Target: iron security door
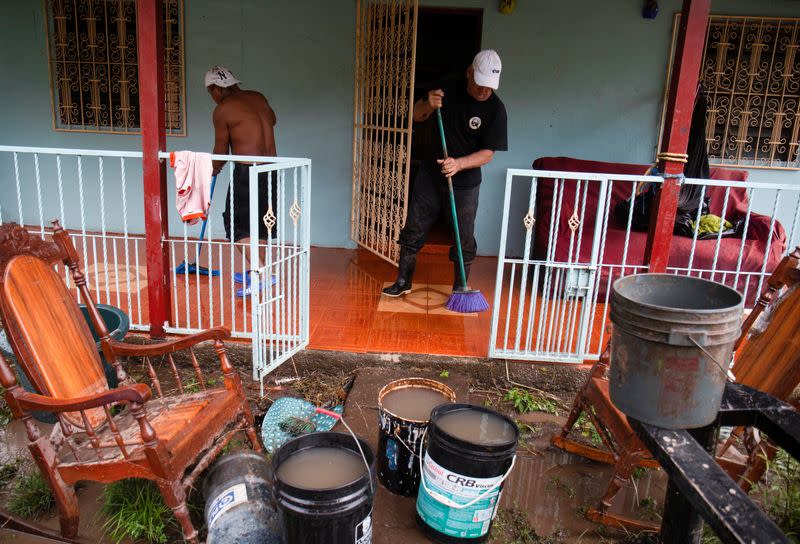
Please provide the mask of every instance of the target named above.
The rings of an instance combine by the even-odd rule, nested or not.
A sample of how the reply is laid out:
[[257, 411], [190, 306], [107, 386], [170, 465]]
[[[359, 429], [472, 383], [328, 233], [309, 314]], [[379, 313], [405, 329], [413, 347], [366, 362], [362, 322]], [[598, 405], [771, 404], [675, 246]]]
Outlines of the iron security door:
[[400, 251], [396, 242], [405, 219], [408, 195], [418, 0], [360, 0], [357, 9], [355, 76], [353, 174], [351, 222], [351, 237], [359, 245], [393, 263], [397, 262]]

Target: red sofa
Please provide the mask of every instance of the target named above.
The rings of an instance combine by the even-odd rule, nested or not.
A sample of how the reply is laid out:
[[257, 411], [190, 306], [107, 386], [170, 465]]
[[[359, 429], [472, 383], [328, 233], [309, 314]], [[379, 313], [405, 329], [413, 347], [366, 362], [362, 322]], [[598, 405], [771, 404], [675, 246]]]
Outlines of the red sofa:
[[[590, 181], [586, 195], [586, 208], [580, 247], [580, 256], [576, 256], [577, 239], [570, 257], [569, 241], [571, 232], [568, 222], [575, 208], [576, 180], [566, 180], [561, 198], [561, 211], [555, 236], [554, 260], [561, 262], [589, 262], [595, 221], [597, 214], [600, 184]], [[535, 170], [642, 175], [647, 171], [648, 165], [599, 162], [563, 157], [543, 157], [532, 162]], [[610, 203], [610, 214], [604, 250], [599, 262], [608, 265], [621, 265], [626, 234], [625, 226], [618, 224], [614, 217], [614, 210], [617, 203], [630, 197], [633, 183], [616, 181], [613, 185]], [[751, 211], [744, 247], [741, 272], [761, 272], [766, 246], [769, 238], [771, 218]], [[554, 179], [539, 178], [537, 187], [535, 234], [533, 252], [534, 258], [543, 259], [547, 256], [552, 209], [554, 205]], [[715, 281], [723, 281], [720, 271], [735, 271], [742, 241], [739, 237], [721, 239]], [[786, 234], [782, 225], [776, 220], [768, 251], [766, 272], [770, 273], [781, 259], [786, 249]], [[731, 188], [724, 216], [729, 220], [744, 218], [747, 211], [748, 197], [746, 188]], [[688, 265], [693, 238], [673, 236], [668, 266], [682, 268]], [[697, 240], [692, 268], [710, 270], [713, 264], [717, 239]], [[632, 231], [630, 237], [626, 265], [643, 265], [647, 233]], [[725, 193], [725, 187], [708, 187], [705, 195], [710, 198], [710, 213], [722, 216]], [[711, 168], [711, 179], [745, 181], [748, 171]], [[743, 293], [746, 280], [742, 276], [734, 287], [734, 274], [728, 273], [724, 282]], [[601, 270], [600, 297], [604, 299], [608, 280], [609, 268], [605, 267]], [[758, 279], [752, 276], [747, 292], [749, 303], [757, 296]], [[581, 214], [583, 188], [581, 188], [577, 214]], [[614, 269], [612, 280], [619, 275], [619, 269]]]

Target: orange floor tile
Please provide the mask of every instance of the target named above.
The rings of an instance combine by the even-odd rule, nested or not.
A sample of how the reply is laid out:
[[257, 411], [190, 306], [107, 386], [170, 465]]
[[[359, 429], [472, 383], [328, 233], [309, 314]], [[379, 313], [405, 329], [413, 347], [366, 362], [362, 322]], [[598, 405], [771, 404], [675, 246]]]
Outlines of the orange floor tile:
[[[310, 312], [310, 349], [362, 352], [385, 352], [487, 357], [491, 325], [491, 310], [477, 314], [456, 314], [444, 307], [451, 290], [454, 271], [445, 251], [425, 251], [419, 257], [412, 294], [396, 299], [381, 297], [381, 289], [395, 280], [396, 267], [365, 250], [311, 248]], [[180, 329], [201, 329], [220, 325], [230, 328], [237, 335], [249, 334], [251, 327], [249, 299], [236, 297], [235, 292], [241, 285], [232, 283], [232, 272], [247, 269], [243, 257], [224, 243], [204, 250], [200, 263], [207, 265], [209, 260], [221, 274], [215, 278], [176, 275], [170, 270], [172, 325]], [[142, 240], [130, 241], [127, 250], [121, 241], [111, 241], [106, 249], [90, 242], [84, 251], [82, 240], [78, 243], [97, 301], [118, 306], [131, 315], [133, 323], [147, 324], [147, 279], [144, 267], [144, 245]], [[533, 313], [526, 305], [521, 322], [517, 320], [518, 292], [509, 303], [507, 293], [502, 293], [496, 341], [513, 347], [516, 330], [527, 331], [552, 322], [555, 330], [570, 329], [569, 311], [560, 312], [558, 303], [550, 305], [551, 314], [541, 313], [542, 297], [526, 297], [528, 305], [536, 301]], [[497, 262], [496, 258], [480, 257], [473, 263], [469, 286], [480, 291], [493, 305]], [[598, 303], [593, 324], [591, 349], [595, 350], [605, 336], [601, 328], [605, 306]], [[183, 260], [195, 261], [193, 245], [176, 244], [170, 260], [177, 265]], [[560, 340], [562, 349], [578, 341], [565, 335]], [[289, 282], [293, 275], [285, 271], [279, 281]], [[529, 334], [531, 346], [536, 346], [537, 336]], [[103, 255], [116, 255], [113, 260]]]
[[[310, 345], [311, 349], [428, 354], [486, 357], [488, 353], [491, 324], [491, 310], [477, 314], [459, 314], [448, 311], [444, 306], [450, 293], [453, 277], [452, 266], [445, 253], [422, 253], [419, 258], [412, 292], [402, 298], [392, 299], [380, 296], [380, 290], [395, 279], [397, 268], [365, 250], [353, 250], [314, 248], [312, 252], [311, 283], [311, 332]], [[495, 258], [479, 257], [472, 266], [470, 286], [481, 291], [489, 302], [493, 303], [497, 262]], [[603, 305], [599, 303], [593, 330], [593, 346], [600, 341]], [[505, 315], [501, 313], [498, 330], [498, 341], [502, 341], [505, 334]], [[518, 301], [512, 300], [511, 315], [516, 316]], [[508, 303], [505, 295], [501, 300], [501, 308], [506, 309]], [[529, 322], [526, 316], [521, 325], [524, 331]], [[565, 337], [561, 345], [566, 346], [569, 340]], [[538, 324], [538, 316], [534, 315], [534, 325]], [[514, 319], [512, 330], [518, 325]]]

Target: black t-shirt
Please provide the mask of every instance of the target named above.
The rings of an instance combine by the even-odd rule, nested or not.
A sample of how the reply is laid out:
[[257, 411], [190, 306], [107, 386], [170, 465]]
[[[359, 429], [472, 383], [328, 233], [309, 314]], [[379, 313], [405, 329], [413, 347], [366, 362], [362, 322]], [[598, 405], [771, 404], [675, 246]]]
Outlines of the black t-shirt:
[[[445, 136], [449, 155], [456, 158], [462, 157], [483, 149], [495, 151], [507, 151], [507, 118], [504, 104], [494, 91], [486, 101], [477, 101], [467, 94], [467, 81], [465, 76], [455, 78], [451, 77], [443, 80], [437, 85], [432, 86], [431, 90], [441, 88], [444, 92], [442, 114]], [[473, 168], [461, 171], [453, 177], [453, 185], [459, 187], [474, 187], [481, 183], [481, 168]], [[435, 113], [430, 117], [434, 125], [434, 138], [440, 157], [443, 156]], [[438, 164], [429, 164], [425, 165], [440, 171]], [[425, 99], [428, 92], [417, 98]]]

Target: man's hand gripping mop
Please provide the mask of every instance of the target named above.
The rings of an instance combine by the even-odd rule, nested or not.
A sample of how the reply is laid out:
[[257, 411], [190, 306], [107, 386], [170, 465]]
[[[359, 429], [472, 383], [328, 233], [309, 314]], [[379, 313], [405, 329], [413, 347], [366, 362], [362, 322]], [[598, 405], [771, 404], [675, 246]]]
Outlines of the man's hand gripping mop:
[[[457, 251], [460, 275], [460, 285], [451, 294], [446, 304], [447, 309], [454, 312], [463, 313], [483, 312], [489, 309], [488, 302], [479, 290], [470, 290], [467, 284], [460, 237], [453, 185], [451, 176], [446, 176], [448, 187], [450, 205], [454, 230], [454, 237]], [[440, 108], [436, 108], [436, 114], [438, 126], [444, 157], [448, 159], [448, 154], [442, 119]]]

